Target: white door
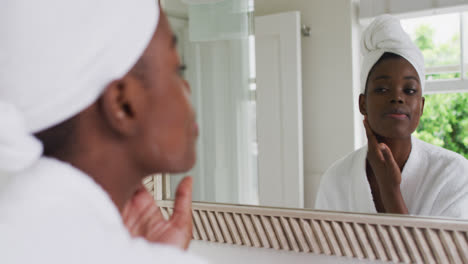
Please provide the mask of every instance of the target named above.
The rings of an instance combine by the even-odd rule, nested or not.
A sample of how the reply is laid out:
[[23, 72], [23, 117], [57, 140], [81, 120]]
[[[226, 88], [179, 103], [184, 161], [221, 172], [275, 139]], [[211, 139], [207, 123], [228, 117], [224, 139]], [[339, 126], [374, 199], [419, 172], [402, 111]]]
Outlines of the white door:
[[300, 12], [288, 12], [255, 18], [255, 36], [257, 73], [256, 80], [257, 119], [258, 147], [259, 199], [260, 205], [303, 208], [304, 204], [303, 169], [302, 104], [301, 48]]

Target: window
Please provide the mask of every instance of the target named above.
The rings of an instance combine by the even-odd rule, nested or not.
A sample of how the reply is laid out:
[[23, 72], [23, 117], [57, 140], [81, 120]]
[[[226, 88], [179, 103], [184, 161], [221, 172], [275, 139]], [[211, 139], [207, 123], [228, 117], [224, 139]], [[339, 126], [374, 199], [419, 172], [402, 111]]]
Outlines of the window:
[[415, 18], [401, 20], [402, 26], [421, 50], [425, 58], [426, 76], [426, 99], [425, 110], [415, 136], [425, 141], [459, 153], [468, 158], [468, 29], [468, 13], [454, 13]]

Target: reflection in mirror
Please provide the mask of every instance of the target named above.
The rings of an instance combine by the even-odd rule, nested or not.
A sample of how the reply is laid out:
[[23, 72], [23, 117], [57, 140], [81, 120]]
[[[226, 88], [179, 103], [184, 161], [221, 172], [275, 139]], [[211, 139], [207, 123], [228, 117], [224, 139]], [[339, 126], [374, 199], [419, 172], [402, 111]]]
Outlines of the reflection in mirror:
[[[353, 207], [318, 207], [323, 209], [359, 212], [406, 212], [387, 210], [382, 199], [386, 194], [379, 189], [382, 183], [364, 173], [360, 187], [356, 188], [342, 181], [319, 190], [328, 169], [338, 160], [367, 144], [359, 103], [362, 82], [359, 74], [361, 70], [360, 43], [361, 33], [379, 13], [378, 8], [369, 9], [370, 1], [357, 1], [255, 0], [255, 12], [251, 1], [247, 1], [248, 11], [237, 13], [237, 28], [232, 32], [230, 16], [221, 14], [233, 8], [231, 1], [180, 1], [168, 0], [163, 3], [171, 18], [172, 26], [181, 40], [179, 48], [185, 63], [190, 67], [185, 76], [191, 84], [201, 132], [198, 163], [191, 173], [195, 178], [194, 200], [203, 201], [313, 208], [321, 202], [315, 199], [325, 192], [327, 197], [348, 192], [352, 193], [340, 200], [350, 202], [358, 195], [364, 196], [366, 200]], [[275, 177], [270, 178], [271, 182], [265, 182], [262, 176], [262, 158], [271, 153], [282, 153], [285, 149], [281, 141], [271, 140], [274, 151], [262, 152], [261, 140], [265, 119], [262, 111], [259, 76], [266, 68], [259, 60], [264, 54], [268, 54], [268, 48], [260, 48], [263, 40], [252, 38], [253, 19], [294, 11], [300, 13], [300, 24], [310, 28], [310, 35], [301, 37], [299, 52], [302, 66], [301, 86], [300, 113], [284, 115], [289, 118], [300, 116], [300, 130], [304, 137], [300, 144], [304, 150], [304, 164], [296, 166], [304, 174], [292, 191], [302, 198], [302, 203], [284, 203], [292, 194], [285, 195], [275, 189]], [[402, 19], [401, 24], [424, 55], [426, 74], [420, 80], [426, 80], [424, 113], [412, 141], [419, 139], [468, 156], [468, 123], [463, 121], [466, 101], [466, 70], [466, 13], [444, 14], [446, 20], [421, 16], [421, 10], [427, 7], [415, 1], [414, 14], [394, 3], [394, 15]], [[439, 170], [426, 166], [415, 157], [400, 155], [390, 146], [402, 178], [400, 199], [410, 214], [433, 216], [463, 217], [463, 212], [455, 213], [455, 200], [462, 205], [466, 195], [464, 179], [466, 160], [459, 156], [443, 155], [451, 160], [461, 160], [455, 174], [446, 173], [450, 166], [441, 165]], [[263, 188], [274, 190], [278, 199], [270, 203], [262, 203]], [[299, 175], [288, 170], [280, 172], [284, 185], [290, 184]], [[408, 180], [412, 169], [419, 175], [438, 175], [438, 178], [419, 178], [424, 184]], [[382, 140], [374, 122], [369, 125], [377, 140]], [[282, 80], [271, 74], [269, 89]], [[269, 130], [272, 135], [285, 127], [295, 127], [281, 123], [281, 127]], [[174, 188], [181, 176], [171, 177], [171, 184]], [[282, 67], [291, 68], [291, 64], [280, 59]], [[366, 153], [364, 151], [361, 169], [365, 170]], [[255, 36], [265, 31], [256, 27]], [[286, 152], [279, 160], [284, 161], [290, 152]], [[209, 25], [202, 25], [203, 21], [211, 21]], [[393, 1], [385, 0], [375, 5]], [[353, 174], [347, 169], [345, 175]], [[284, 107], [283, 101], [277, 108]]]
[[[423, 95], [427, 76], [431, 79], [439, 74], [425, 74], [425, 68], [429, 68], [421, 50], [433, 44], [430, 35], [415, 39], [417, 44], [426, 46], [420, 49], [403, 29], [398, 18], [387, 15], [380, 15], [362, 32], [362, 42], [361, 93], [359, 97], [359, 109], [364, 118], [368, 144], [337, 161], [327, 170], [322, 178], [316, 202], [315, 209], [347, 211], [366, 213], [383, 213], [406, 214], [423, 216], [467, 218], [468, 192], [468, 160], [461, 155], [443, 148], [425, 142], [412, 135], [418, 126], [425, 104]], [[458, 54], [459, 46], [450, 51]], [[442, 59], [437, 57], [436, 64], [440, 64]], [[433, 63], [427, 56], [429, 65]], [[451, 17], [446, 17], [447, 22]]]

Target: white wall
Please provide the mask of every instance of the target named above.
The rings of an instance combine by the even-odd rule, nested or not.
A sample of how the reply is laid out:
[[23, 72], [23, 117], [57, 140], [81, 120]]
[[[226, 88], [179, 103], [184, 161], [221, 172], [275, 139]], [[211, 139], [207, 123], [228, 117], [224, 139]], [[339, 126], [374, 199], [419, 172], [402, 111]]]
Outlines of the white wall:
[[356, 84], [356, 72], [353, 72], [353, 54], [352, 43], [353, 39], [351, 22], [358, 16], [351, 0], [346, 1], [340, 0], [317, 1], [305, 0], [255, 0], [255, 15], [259, 16], [289, 11], [300, 11], [302, 23], [311, 27], [311, 37], [302, 37], [303, 89], [304, 147], [305, 207], [312, 207], [321, 175], [333, 162], [354, 150], [357, 144], [355, 136], [359, 130], [355, 130], [354, 122], [355, 118], [353, 109], [355, 109], [353, 88]]

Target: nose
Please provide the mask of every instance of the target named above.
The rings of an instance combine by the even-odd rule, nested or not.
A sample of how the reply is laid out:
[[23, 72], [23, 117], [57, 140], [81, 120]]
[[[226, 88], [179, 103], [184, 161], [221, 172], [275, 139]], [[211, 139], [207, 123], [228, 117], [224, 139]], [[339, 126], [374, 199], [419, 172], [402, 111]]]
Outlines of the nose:
[[398, 91], [396, 91], [394, 90], [398, 90], [396, 89], [393, 90], [395, 91], [391, 94], [390, 101], [390, 103], [395, 104], [403, 104], [404, 102], [402, 92]]
[[395, 103], [402, 104], [403, 104], [403, 100], [399, 98], [397, 99], [392, 99], [391, 102], [393, 104], [397, 104]]

